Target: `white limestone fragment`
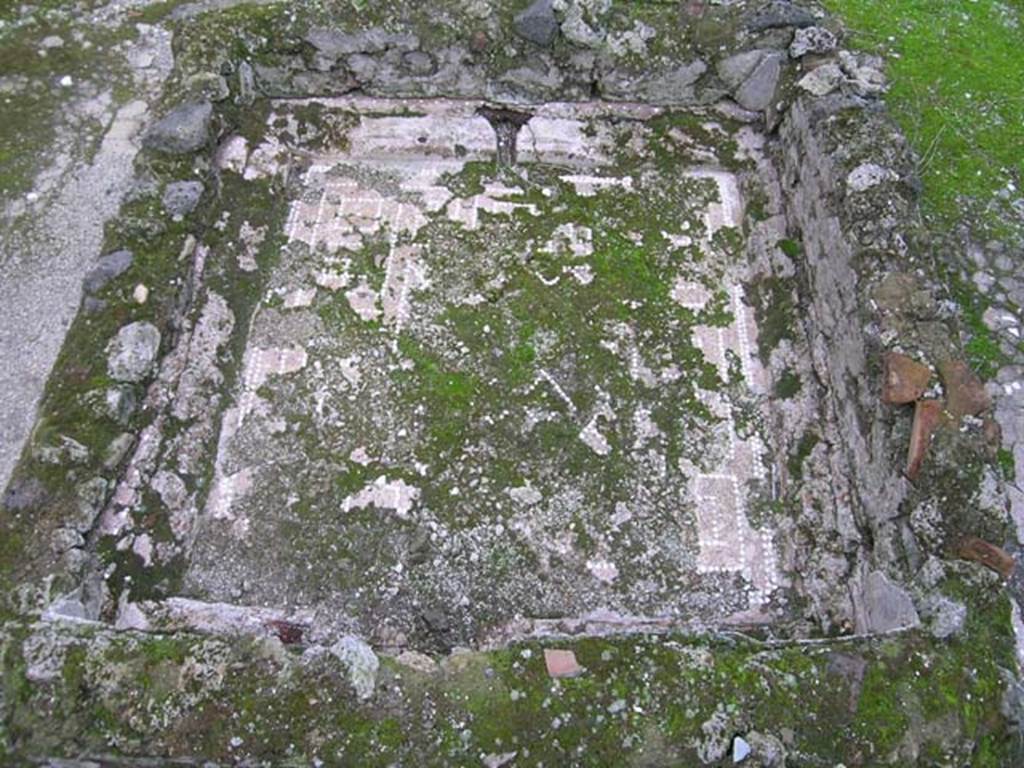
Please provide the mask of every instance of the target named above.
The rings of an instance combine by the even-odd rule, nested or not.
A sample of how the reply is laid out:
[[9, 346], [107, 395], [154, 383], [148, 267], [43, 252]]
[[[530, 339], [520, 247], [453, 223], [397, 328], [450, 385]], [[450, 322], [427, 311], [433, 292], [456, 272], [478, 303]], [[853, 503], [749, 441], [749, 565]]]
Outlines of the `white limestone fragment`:
[[413, 291], [424, 287], [427, 283], [425, 268], [419, 259], [419, 246], [401, 246], [393, 249], [388, 258], [385, 278], [381, 293], [381, 303], [383, 310], [383, 318], [385, 322], [394, 324], [397, 329], [401, 329], [411, 314], [410, 296]]
[[151, 537], [147, 534], [143, 533], [136, 537], [132, 546], [132, 551], [139, 556], [145, 566], [149, 568], [152, 564], [153, 544]]
[[743, 761], [751, 754], [751, 747], [741, 736], [735, 736], [732, 747], [732, 760], [735, 765]]
[[353, 355], [342, 359], [339, 362], [342, 374], [346, 381], [353, 387], [358, 387], [362, 380], [362, 374], [357, 366], [361, 358]]
[[[118, 612], [115, 622], [115, 629], [119, 631], [131, 630], [142, 631], [147, 631], [151, 628], [148, 620], [137, 604], [124, 600], [120, 606]], [[126, 592], [122, 595], [127, 596]]]
[[379, 659], [368, 644], [354, 636], [346, 636], [330, 647], [330, 653], [340, 660], [348, 669], [350, 682], [360, 699], [367, 700], [373, 696], [379, 664]]
[[376, 320], [381, 314], [381, 310], [377, 307], [378, 296], [367, 283], [364, 278], [357, 287], [346, 292], [346, 297], [350, 307], [361, 319], [368, 322]]
[[634, 413], [633, 421], [636, 434], [636, 440], [633, 447], [637, 449], [641, 448], [645, 442], [662, 434], [661, 430], [651, 417], [651, 413], [650, 409], [640, 405]]
[[365, 447], [361, 446], [352, 451], [349, 456], [349, 460], [362, 466], [368, 466], [373, 460], [367, 451]]
[[244, 497], [253, 489], [253, 469], [245, 468], [237, 472], [229, 475], [216, 477], [207, 502], [207, 509], [214, 519], [232, 521], [235, 532], [240, 536], [244, 536], [248, 531], [248, 519], [243, 515], [238, 514], [233, 508], [235, 500]]
[[593, 231], [588, 227], [576, 225], [572, 223], [565, 223], [558, 226], [554, 231], [552, 237], [541, 250], [554, 255], [563, 255], [568, 254], [576, 258], [583, 258], [593, 254]]
[[691, 236], [683, 234], [675, 234], [662, 231], [662, 235], [670, 244], [673, 248], [683, 248], [691, 246], [694, 243]]
[[501, 768], [510, 763], [517, 757], [518, 751], [503, 753], [488, 753], [482, 757], [484, 768]]
[[243, 178], [247, 180], [266, 178], [277, 174], [282, 166], [282, 158], [289, 152], [275, 137], [269, 137], [262, 142], [251, 154], [243, 172]]
[[255, 272], [258, 268], [258, 264], [255, 258], [255, 254], [265, 239], [267, 232], [267, 226], [254, 227], [246, 220], [240, 227], [239, 234], [242, 246], [237, 256], [239, 268], [246, 272]]
[[898, 180], [899, 176], [892, 170], [873, 163], [864, 163], [851, 171], [846, 180], [847, 187], [854, 192], [862, 192], [888, 181]]
[[624, 56], [630, 54], [643, 57], [648, 54], [647, 42], [655, 37], [656, 33], [654, 29], [640, 21], [635, 21], [632, 29], [613, 33], [608, 36], [607, 43], [610, 50], [617, 56]]
[[598, 191], [611, 187], [617, 187], [629, 191], [633, 189], [633, 180], [632, 176], [614, 177], [604, 177], [588, 175], [570, 175], [560, 177], [564, 181], [573, 184], [576, 194], [583, 197], [593, 197]]
[[572, 267], [567, 270], [577, 282], [583, 285], [588, 285], [594, 281], [594, 274], [592, 268], [588, 264], [581, 265]]
[[355, 494], [349, 496], [343, 501], [342, 506], [343, 511], [348, 512], [354, 509], [362, 509], [372, 506], [382, 509], [393, 511], [401, 518], [406, 519], [421, 494], [419, 489], [406, 483], [401, 479], [394, 481], [388, 481], [386, 475], [382, 475]]
[[633, 513], [625, 503], [616, 501], [615, 510], [611, 517], [610, 522], [613, 529], [616, 530], [633, 519]]
[[516, 502], [525, 506], [531, 506], [538, 503], [543, 500], [543, 495], [536, 489], [529, 485], [526, 485], [508, 489], [508, 495]]
[[601, 456], [607, 456], [611, 451], [611, 447], [607, 439], [597, 428], [597, 415], [583, 428], [579, 435], [580, 439], [597, 454]]
[[682, 277], [678, 277], [670, 293], [671, 298], [682, 307], [697, 310], [702, 310], [712, 295], [703, 285], [689, 281]]
[[608, 560], [600, 559], [589, 559], [586, 564], [587, 570], [598, 580], [608, 584], [613, 583], [618, 576], [619, 571], [615, 563]]
[[548, 383], [551, 387], [554, 393], [567, 407], [570, 413], [575, 413], [576, 409], [575, 405], [570, 397], [565, 391], [545, 369], [538, 370], [538, 377], [537, 382], [543, 381]]
[[717, 186], [719, 201], [708, 205], [704, 215], [705, 223], [709, 237], [714, 235], [717, 231], [723, 228], [735, 228], [739, 226], [742, 218], [742, 203], [736, 176], [732, 173], [711, 169], [698, 169], [685, 174], [691, 178], [711, 179]]
[[244, 172], [248, 160], [249, 150], [247, 140], [241, 136], [235, 135], [226, 139], [217, 150], [214, 161], [217, 168], [222, 171], [230, 171], [240, 174]]
[[318, 286], [333, 292], [341, 289], [349, 285], [351, 278], [349, 274], [335, 271], [328, 270], [319, 272], [315, 277], [315, 281]]
[[407, 667], [423, 674], [434, 674], [439, 668], [437, 663], [430, 657], [422, 653], [410, 650], [406, 650], [395, 657], [395, 661], [403, 666]]
[[836, 64], [832, 63], [817, 67], [802, 78], [796, 85], [816, 97], [822, 97], [832, 92], [844, 82], [845, 77], [840, 67]]
[[247, 362], [245, 380], [246, 390], [256, 390], [263, 386], [271, 375], [283, 375], [296, 372], [304, 368], [309, 360], [305, 349], [300, 346], [289, 348], [270, 348], [253, 350]]
[[284, 300], [284, 309], [290, 309], [302, 308], [310, 306], [314, 301], [316, 294], [316, 288], [309, 288], [307, 289], [297, 289], [287, 294]]

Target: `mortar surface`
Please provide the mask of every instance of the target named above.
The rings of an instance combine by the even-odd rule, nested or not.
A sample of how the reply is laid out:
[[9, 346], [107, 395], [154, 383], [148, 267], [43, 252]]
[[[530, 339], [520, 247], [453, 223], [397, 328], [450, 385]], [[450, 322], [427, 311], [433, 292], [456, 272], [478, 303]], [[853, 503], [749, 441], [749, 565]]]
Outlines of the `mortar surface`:
[[[303, 609], [385, 646], [447, 647], [522, 634], [549, 622], [704, 624], [771, 620], [769, 601], [780, 584], [771, 520], [762, 513], [771, 487], [755, 400], [767, 387], [757, 356], [756, 326], [744, 295], [743, 205], [733, 171], [745, 152], [734, 128], [703, 116], [663, 116], [648, 108], [550, 104], [538, 110], [520, 134], [518, 164], [496, 169], [494, 130], [470, 105], [456, 102], [327, 101], [351, 126], [342, 140], [314, 153], [290, 200], [286, 244], [251, 327], [240, 388], [223, 421], [212, 489], [194, 534], [185, 592], [202, 600]], [[283, 106], [270, 125], [287, 132], [289, 107]]]

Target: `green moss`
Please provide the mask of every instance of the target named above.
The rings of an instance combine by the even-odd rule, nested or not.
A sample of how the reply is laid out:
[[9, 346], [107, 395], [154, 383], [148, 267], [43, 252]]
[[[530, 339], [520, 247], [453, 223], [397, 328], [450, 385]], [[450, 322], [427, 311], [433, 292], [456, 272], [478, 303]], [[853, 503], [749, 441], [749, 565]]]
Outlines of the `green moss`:
[[980, 292], [957, 272], [947, 266], [942, 268], [940, 274], [952, 297], [960, 309], [960, 318], [968, 337], [964, 349], [964, 354], [974, 370], [984, 379], [992, 379], [1000, 368], [1010, 362], [1002, 350], [999, 341], [985, 323], [983, 318], [986, 310], [991, 306], [991, 300]]
[[[606, 347], [611, 326], [630, 328], [636, 340], [665, 363], [671, 358], [688, 376], [667, 386], [679, 392], [668, 407], [653, 403], [652, 415], [677, 450], [685, 434], [680, 424], [700, 424], [712, 418], [700, 401], [695, 388], [718, 389], [723, 385], [716, 369], [692, 344], [690, 329], [695, 325], [725, 326], [732, 322], [729, 294], [714, 283], [709, 303], [701, 312], [680, 308], [671, 298], [671, 286], [692, 255], [690, 250], [673, 249], [662, 233], [679, 230], [679, 212], [717, 194], [710, 180], [681, 178], [628, 193], [606, 189], [584, 198], [560, 177], [561, 169], [531, 165], [529, 184], [509, 200], [535, 206], [542, 216], [519, 209], [510, 216], [482, 215], [479, 230], [459, 232], [442, 216], [422, 229], [417, 239], [431, 253], [431, 280], [486, 299], [469, 307], [450, 302], [440, 314], [439, 325], [461, 350], [454, 356], [448, 344], [438, 344], [436, 337], [401, 340], [398, 350], [415, 364], [413, 370], [395, 373], [409, 403], [424, 406], [423, 420], [432, 435], [425, 455], [457, 473], [464, 462], [458, 451], [480, 437], [480, 419], [513, 407], [527, 407], [541, 396], [550, 408], [586, 413], [594, 407], [599, 389], [623, 403], [642, 396], [618, 354]], [[571, 475], [609, 483], [629, 481], [629, 470], [617, 454], [601, 463], [579, 438], [579, 424], [546, 422], [535, 426], [528, 453], [523, 438], [501, 418], [486, 431], [514, 456], [531, 456], [515, 475], [537, 462], [540, 468], [556, 463]], [[586, 228], [594, 253], [577, 257], [567, 249], [551, 254], [544, 246], [563, 234], [568, 224]], [[473, 163], [447, 182], [469, 194], [480, 191], [491, 167]], [[562, 367], [570, 406], [540, 375], [540, 371]], [[564, 270], [585, 264], [592, 277], [584, 287]], [[621, 447], [627, 434], [614, 434], [609, 441]], [[482, 261], [475, 255], [484, 250], [495, 258]]]
[[792, 281], [776, 277], [765, 277], [746, 286], [746, 292], [754, 307], [758, 328], [758, 353], [762, 363], [767, 364], [772, 351], [784, 340], [792, 340], [796, 339], [797, 310]]
[[509, 386], [521, 386], [532, 380], [534, 376], [534, 365], [537, 355], [536, 349], [530, 343], [518, 343], [507, 352], [508, 375]]
[[787, 367], [779, 377], [774, 386], [774, 397], [781, 399], [790, 399], [797, 395], [802, 389], [802, 382], [798, 374], [788, 367]]
[[154, 636], [141, 645], [141, 656], [148, 665], [156, 665], [162, 662], [169, 661], [181, 664], [188, 658], [191, 644], [190, 639], [171, 636]]
[[803, 434], [795, 450], [787, 460], [787, 466], [790, 476], [794, 481], [798, 482], [802, 479], [803, 473], [803, 465], [806, 460], [820, 441], [819, 435], [814, 430], [809, 430]]
[[749, 217], [755, 222], [760, 222], [765, 221], [768, 217], [768, 211], [767, 207], [769, 202], [767, 192], [758, 184], [747, 190], [745, 196], [745, 210]]
[[787, 256], [791, 259], [796, 259], [801, 254], [802, 249], [799, 243], [790, 239], [784, 239], [777, 242], [777, 247]]
[[166, 20], [169, 15], [177, 8], [190, 2], [192, 0], [156, 0], [147, 4], [138, 12], [137, 21], [147, 24], [156, 24]]
[[[739, 160], [738, 145], [735, 138], [738, 123], [716, 115], [713, 120], [698, 112], [668, 110], [648, 123], [648, 139], [646, 145], [646, 155], [651, 158], [655, 167], [669, 176], [684, 168], [703, 164], [707, 156], [702, 157], [700, 149], [714, 149], [722, 166], [727, 170], [735, 172], [750, 169], [750, 162]], [[617, 157], [618, 163], [626, 168], [647, 162], [643, 155], [639, 157], [622, 148]], [[721, 131], [714, 129], [711, 124], [721, 126]]]
[[1013, 452], [1004, 448], [997, 449], [996, 462], [999, 467], [1004, 478], [1008, 482], [1014, 482], [1016, 478], [1015, 458]]
[[[876, 749], [879, 757], [884, 758], [896, 747], [907, 728], [911, 714], [909, 710], [910, 703], [899, 686], [894, 686], [893, 669], [883, 660], [879, 660], [867, 667], [857, 709], [858, 723], [862, 738], [870, 741]], [[933, 699], [940, 709], [943, 704]]]
[[457, 173], [443, 175], [440, 182], [456, 197], [467, 198], [483, 193], [487, 182], [498, 179], [501, 175], [501, 171], [494, 162], [484, 161], [467, 161]]
[[[481, 754], [529, 749], [531, 759], [551, 764], [607, 765], [646, 757], [656, 765], [696, 764], [695, 746], [708, 736], [705, 725], [713, 716], [724, 717], [725, 737], [750, 727], [775, 735], [789, 729], [791, 750], [810, 760], [885, 762], [914, 726], [923, 751], [945, 764], [1009, 765], [1014, 745], [1002, 729], [1000, 666], [1013, 660], [1007, 599], [997, 596], [973, 604], [963, 636], [946, 645], [912, 633], [883, 641], [766, 647], [748, 640], [689, 637], [588, 638], [556, 644], [573, 650], [585, 674], [556, 682], [545, 671], [542, 644], [531, 642], [489, 652], [452, 657], [441, 674], [424, 675], [383, 659], [374, 701], [358, 704], [347, 685], [345, 669], [328, 655], [299, 664], [295, 656], [277, 658], [263, 642], [177, 636], [122, 636], [102, 644], [94, 629], [70, 639], [56, 687], [27, 680], [25, 661], [18, 653], [2, 655], [5, 701], [16, 702], [16, 717], [4, 723], [18, 734], [17, 753], [26, 757], [75, 739], [77, 753], [89, 755], [130, 737], [136, 754], [260, 760], [282, 764], [332, 758], [359, 765], [401, 764], [412, 754], [424, 764], [477, 765]], [[866, 670], [858, 684], [832, 671], [834, 654], [862, 660]], [[65, 726], [60, 737], [40, 726], [58, 710]], [[971, 588], [963, 581], [948, 583], [949, 591], [961, 596]], [[212, 680], [204, 677], [211, 668], [223, 670]]]
[[415, 367], [409, 375], [399, 371], [395, 376], [408, 385], [407, 392], [414, 402], [427, 408], [427, 419], [431, 438], [436, 449], [446, 452], [459, 448], [467, 438], [482, 386], [476, 377], [466, 372], [450, 368], [408, 336], [399, 338], [399, 349], [403, 355], [412, 361]]

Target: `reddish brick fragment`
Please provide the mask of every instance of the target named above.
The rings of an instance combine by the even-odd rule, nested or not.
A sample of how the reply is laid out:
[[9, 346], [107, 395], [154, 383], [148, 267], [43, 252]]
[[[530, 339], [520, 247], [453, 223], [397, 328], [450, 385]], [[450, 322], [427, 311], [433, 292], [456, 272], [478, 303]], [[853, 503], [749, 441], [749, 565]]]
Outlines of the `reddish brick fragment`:
[[482, 31], [477, 31], [470, 37], [470, 49], [475, 53], [482, 53], [489, 47], [490, 41], [486, 33]]
[[909, 479], [914, 480], [918, 475], [931, 442], [931, 437], [943, 418], [943, 405], [941, 401], [935, 400], [920, 400], [916, 402], [911, 434], [906, 474]]
[[997, 573], [1004, 579], [1008, 579], [1015, 567], [1015, 559], [1000, 547], [976, 537], [968, 537], [961, 541], [957, 549], [957, 555], [962, 559], [978, 562]]
[[302, 626], [289, 622], [281, 620], [270, 620], [266, 622], [266, 627], [273, 632], [284, 645], [296, 644], [302, 641], [304, 630]]
[[946, 393], [947, 407], [951, 415], [957, 420], [968, 415], [978, 415], [990, 407], [991, 399], [979, 377], [971, 369], [963, 360], [944, 360], [937, 366]]
[[552, 649], [544, 649], [544, 656], [548, 674], [553, 678], [571, 678], [583, 674], [584, 670], [577, 662], [574, 652], [570, 650]]
[[927, 388], [931, 378], [931, 372], [929, 368], [904, 355], [890, 351], [883, 356], [883, 375], [882, 402], [889, 404], [903, 404], [915, 402], [923, 395]]

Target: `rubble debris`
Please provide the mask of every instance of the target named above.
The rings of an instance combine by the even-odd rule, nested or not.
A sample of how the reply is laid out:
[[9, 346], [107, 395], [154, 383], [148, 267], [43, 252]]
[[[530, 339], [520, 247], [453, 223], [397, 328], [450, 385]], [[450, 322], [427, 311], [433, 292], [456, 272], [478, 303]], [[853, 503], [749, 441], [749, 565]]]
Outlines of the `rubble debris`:
[[732, 760], [733, 764], [738, 764], [744, 761], [751, 753], [751, 748], [747, 741], [741, 736], [737, 736], [733, 738], [732, 751]]
[[579, 664], [573, 651], [560, 649], [544, 649], [544, 656], [547, 673], [553, 678], [573, 678], [582, 675], [586, 670]]
[[991, 399], [980, 379], [963, 360], [946, 359], [940, 362], [937, 367], [946, 395], [947, 409], [954, 419], [958, 420], [965, 416], [976, 416], [987, 410], [991, 405]]
[[365, 700], [369, 699], [373, 696], [376, 685], [377, 673], [380, 666], [379, 659], [370, 646], [362, 640], [354, 636], [346, 636], [330, 647], [330, 653], [340, 660], [349, 670], [349, 680], [360, 699]]
[[273, 619], [266, 622], [266, 625], [283, 644], [288, 645], [300, 643], [303, 638], [305, 629], [300, 625], [290, 622], [282, 620]]
[[883, 358], [883, 373], [882, 402], [888, 404], [905, 404], [914, 402], [923, 396], [931, 379], [931, 372], [928, 367], [904, 355], [893, 352], [887, 352]]
[[844, 82], [845, 77], [839, 65], [832, 63], [827, 63], [812, 70], [797, 82], [797, 86], [814, 96], [823, 97], [833, 92]]
[[748, 29], [755, 32], [761, 32], [772, 29], [790, 27], [800, 28], [813, 26], [816, 20], [810, 12], [785, 0], [773, 0], [755, 13], [747, 25]]
[[128, 270], [132, 265], [134, 259], [133, 252], [126, 250], [120, 250], [104, 255], [98, 259], [95, 266], [87, 273], [83, 283], [83, 288], [86, 293], [95, 295], [105, 287], [108, 283]]
[[553, 5], [553, 0], [537, 0], [514, 17], [513, 23], [516, 34], [522, 38], [543, 47], [547, 47], [552, 44], [558, 31], [558, 24]]
[[919, 473], [931, 442], [932, 435], [944, 418], [944, 411], [942, 402], [937, 400], [918, 400], [916, 403], [909, 447], [906, 474], [909, 479], [916, 479]]
[[213, 112], [211, 102], [187, 102], [176, 107], [150, 128], [144, 139], [144, 146], [156, 152], [173, 155], [190, 154], [204, 147], [209, 138]]
[[160, 345], [161, 335], [156, 326], [144, 321], [139, 321], [123, 327], [107, 347], [109, 373], [113, 379], [123, 382], [140, 382], [152, 372]]
[[198, 181], [175, 181], [167, 185], [162, 196], [162, 202], [165, 209], [172, 217], [184, 216], [192, 212], [198, 204], [204, 191], [204, 185]]
[[826, 28], [816, 26], [799, 29], [795, 32], [793, 40], [789, 48], [789, 53], [792, 58], [797, 59], [809, 54], [828, 54], [837, 47], [837, 40], [834, 34]]
[[898, 586], [882, 571], [872, 571], [867, 578], [863, 596], [866, 617], [863, 629], [869, 632], [883, 632], [919, 626], [920, 622], [919, 616], [907, 591]]
[[1015, 568], [1015, 559], [1000, 547], [974, 536], [963, 539], [959, 542], [956, 549], [956, 553], [959, 558], [976, 562], [981, 564], [1000, 575], [1004, 579], [1008, 579]]

